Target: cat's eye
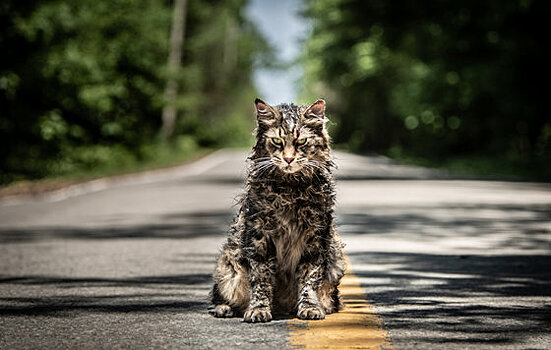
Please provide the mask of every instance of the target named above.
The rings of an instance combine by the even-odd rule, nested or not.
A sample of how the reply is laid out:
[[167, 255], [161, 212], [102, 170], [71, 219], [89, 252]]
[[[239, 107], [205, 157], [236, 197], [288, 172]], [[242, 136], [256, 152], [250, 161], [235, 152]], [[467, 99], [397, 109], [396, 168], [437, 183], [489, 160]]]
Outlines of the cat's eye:
[[278, 146], [282, 146], [283, 144], [283, 139], [276, 137], [272, 137], [271, 139], [274, 144]]
[[306, 143], [307, 139], [308, 138], [301, 138], [296, 140], [296, 145], [299, 146], [304, 145]]

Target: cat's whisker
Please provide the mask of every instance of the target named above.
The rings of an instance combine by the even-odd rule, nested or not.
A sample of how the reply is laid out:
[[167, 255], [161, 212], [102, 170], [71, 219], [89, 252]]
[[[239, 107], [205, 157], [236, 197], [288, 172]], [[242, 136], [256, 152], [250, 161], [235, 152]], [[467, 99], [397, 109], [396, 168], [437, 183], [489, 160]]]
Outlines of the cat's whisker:
[[316, 166], [320, 166], [318, 167], [324, 171], [328, 171], [328, 167], [329, 168], [327, 164], [318, 161], [312, 160], [310, 160], [311, 164], [315, 165]]
[[261, 157], [253, 159], [253, 162], [256, 162], [254, 163], [264, 161], [271, 159], [271, 157]]
[[267, 164], [271, 164], [272, 162], [269, 160], [265, 161], [259, 162], [254, 165], [254, 169], [255, 168], [261, 167]]
[[319, 165], [321, 166], [321, 162], [311, 159], [308, 160], [308, 161], [310, 164], [314, 164]]
[[313, 163], [307, 163], [306, 166], [310, 166], [309, 167], [321, 170], [325, 169], [323, 167], [317, 164]]
[[255, 176], [259, 177], [275, 166], [273, 162], [273, 158], [271, 157], [258, 158], [263, 160], [257, 161], [253, 166], [252, 172], [253, 171]]
[[254, 162], [259, 162], [269, 160], [273, 158], [271, 157], [259, 157], [261, 158], [257, 158], [252, 161]]
[[269, 168], [272, 165], [270, 164], [266, 164], [262, 166], [257, 168], [256, 170], [255, 168], [255, 172], [257, 175], [263, 173], [265, 169]]
[[320, 167], [320, 165], [314, 162], [310, 161], [307, 163], [307, 165], [315, 167]]
[[304, 167], [305, 169], [309, 170], [311, 174], [316, 176], [317, 177], [318, 175], [316, 170], [320, 170], [320, 168], [312, 164], [305, 164]]
[[267, 164], [271, 164], [273, 162], [269, 159], [267, 160], [265, 160], [257, 162], [253, 164], [253, 168], [256, 168], [261, 167]]
[[256, 175], [261, 176], [265, 173], [272, 170], [272, 169], [276, 167], [275, 166], [274, 164], [268, 164], [267, 166], [263, 167], [261, 171]]
[[268, 161], [269, 162], [266, 162], [260, 165], [257, 169], [259, 169], [260, 170], [273, 165], [273, 163]]

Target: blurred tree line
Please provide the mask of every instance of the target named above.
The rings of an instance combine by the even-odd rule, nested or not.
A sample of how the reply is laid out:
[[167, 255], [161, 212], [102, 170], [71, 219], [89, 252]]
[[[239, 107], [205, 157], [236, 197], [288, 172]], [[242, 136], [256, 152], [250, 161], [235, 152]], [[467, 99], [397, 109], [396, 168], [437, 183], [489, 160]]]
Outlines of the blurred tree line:
[[540, 165], [551, 163], [551, 120], [545, 110], [549, 67], [548, 55], [543, 45], [547, 35], [544, 26], [549, 19], [548, 2], [535, 0], [510, 0], [462, 1], [440, 0], [422, 2], [407, 0], [395, 1], [373, 0], [307, 0], [304, 14], [312, 23], [312, 32], [305, 45], [303, 60], [305, 67], [305, 97], [325, 96], [336, 123], [334, 133], [335, 142], [357, 151], [374, 151], [397, 156], [418, 156], [438, 160], [461, 156], [485, 156], [489, 159], [519, 159]]
[[[251, 105], [255, 92], [250, 77], [255, 66], [269, 64], [273, 58], [270, 47], [252, 24], [242, 15], [247, 0], [194, 0], [188, 2], [181, 69], [167, 72], [167, 62], [173, 3], [168, 0], [111, 0], [107, 1], [33, 0], [3, 0], [0, 4], [0, 183], [71, 173], [100, 166], [121, 166], [157, 157], [164, 152], [192, 152], [196, 147], [238, 144], [249, 141], [252, 126]], [[179, 91], [175, 106], [179, 114], [170, 148], [160, 142], [161, 114], [164, 103], [163, 93], [168, 75], [178, 81]]]

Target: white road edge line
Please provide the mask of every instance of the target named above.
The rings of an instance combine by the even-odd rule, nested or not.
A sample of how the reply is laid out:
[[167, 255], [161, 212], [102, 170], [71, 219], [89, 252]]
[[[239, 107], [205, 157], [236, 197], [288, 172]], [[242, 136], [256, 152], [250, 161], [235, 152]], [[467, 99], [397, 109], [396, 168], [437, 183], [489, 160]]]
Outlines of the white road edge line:
[[70, 198], [91, 193], [97, 192], [114, 187], [141, 184], [145, 184], [173, 179], [179, 177], [198, 176], [217, 166], [226, 160], [223, 156], [225, 149], [220, 149], [192, 163], [166, 169], [153, 170], [139, 173], [97, 179], [82, 183], [73, 185], [40, 195], [35, 196], [31, 195], [17, 195], [4, 198], [0, 198], [0, 206], [14, 206], [37, 200], [52, 202], [58, 202]]

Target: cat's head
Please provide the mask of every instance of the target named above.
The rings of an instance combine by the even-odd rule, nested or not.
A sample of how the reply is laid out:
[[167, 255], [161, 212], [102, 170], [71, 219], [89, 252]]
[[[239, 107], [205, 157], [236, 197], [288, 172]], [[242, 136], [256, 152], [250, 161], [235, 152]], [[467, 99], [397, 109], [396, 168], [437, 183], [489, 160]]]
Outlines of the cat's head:
[[312, 174], [320, 170], [328, 169], [332, 164], [329, 145], [330, 141], [326, 128], [325, 101], [320, 99], [309, 106], [304, 105], [300, 106], [293, 104], [283, 104], [272, 106], [257, 98], [255, 102], [257, 117], [257, 128], [256, 132], [257, 140], [252, 158], [253, 162], [253, 170], [260, 174], [277, 172], [287, 174]]

